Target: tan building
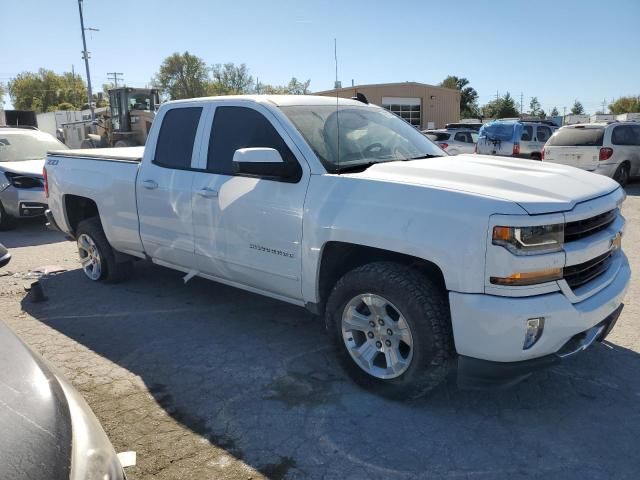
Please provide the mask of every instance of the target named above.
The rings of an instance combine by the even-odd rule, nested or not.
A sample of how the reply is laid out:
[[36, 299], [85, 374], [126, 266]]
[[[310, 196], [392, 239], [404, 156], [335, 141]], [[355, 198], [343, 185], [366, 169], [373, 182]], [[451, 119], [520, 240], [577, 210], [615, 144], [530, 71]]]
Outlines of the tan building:
[[[456, 90], [414, 82], [362, 85], [337, 89], [337, 95], [346, 98], [354, 97], [358, 93], [364, 94], [370, 103], [381, 106], [397, 114], [415, 126], [423, 130], [433, 128], [443, 128], [447, 123], [460, 121], [460, 92]], [[314, 92], [315, 95], [336, 96], [336, 90], [329, 90], [320, 92]]]

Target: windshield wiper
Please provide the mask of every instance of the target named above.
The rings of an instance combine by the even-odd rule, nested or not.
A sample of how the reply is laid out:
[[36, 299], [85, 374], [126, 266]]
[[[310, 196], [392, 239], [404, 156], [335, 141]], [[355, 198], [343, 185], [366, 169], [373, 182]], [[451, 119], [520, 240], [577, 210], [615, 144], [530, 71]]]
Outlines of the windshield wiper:
[[339, 173], [354, 172], [363, 171], [367, 169], [373, 165], [380, 163], [385, 163], [383, 162], [364, 162], [366, 163], [361, 163], [349, 165], [339, 166], [336, 167], [334, 173]]
[[429, 154], [420, 155], [420, 156], [405, 158], [400, 161], [409, 161], [413, 160], [426, 159], [443, 157], [444, 155]]

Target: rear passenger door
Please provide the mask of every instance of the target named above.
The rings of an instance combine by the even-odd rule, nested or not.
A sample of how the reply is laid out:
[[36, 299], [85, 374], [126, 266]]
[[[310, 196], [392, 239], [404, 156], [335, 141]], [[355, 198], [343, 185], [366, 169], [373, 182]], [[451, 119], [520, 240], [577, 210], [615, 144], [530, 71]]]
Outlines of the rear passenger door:
[[640, 125], [620, 125], [613, 128], [611, 142], [613, 147], [615, 158], [617, 163], [628, 161], [630, 165], [630, 176], [638, 176], [640, 173]]
[[[271, 112], [260, 104], [241, 102], [226, 102], [215, 107], [208, 131], [208, 146], [203, 145], [201, 172], [197, 173], [193, 184], [192, 195], [196, 258], [200, 269], [211, 276], [292, 299], [301, 299], [301, 252], [303, 207], [309, 176], [309, 168], [296, 146]], [[299, 174], [295, 181], [284, 181], [235, 173], [232, 158], [238, 148], [264, 147], [277, 149], [284, 161], [298, 165]]]
[[542, 125], [538, 125], [536, 128], [535, 142], [536, 140], [535, 152], [541, 152], [544, 146], [551, 136], [553, 132], [549, 126]]
[[198, 137], [202, 135], [199, 129], [204, 107], [202, 103], [185, 103], [165, 111], [163, 115], [156, 118], [155, 122], [161, 122], [161, 127], [155, 137], [148, 139], [148, 145], [156, 145], [150, 159], [145, 158], [138, 175], [136, 188], [141, 239], [146, 253], [158, 263], [166, 263], [188, 270], [194, 267], [194, 244], [191, 199], [191, 189], [193, 178], [192, 163], [199, 153]]

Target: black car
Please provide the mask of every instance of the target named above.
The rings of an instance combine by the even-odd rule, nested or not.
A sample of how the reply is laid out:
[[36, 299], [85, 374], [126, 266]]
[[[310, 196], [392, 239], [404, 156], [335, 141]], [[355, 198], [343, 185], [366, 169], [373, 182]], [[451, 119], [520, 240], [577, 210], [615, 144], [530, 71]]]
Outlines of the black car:
[[114, 449], [93, 413], [78, 392], [59, 374], [52, 369], [43, 359], [28, 348], [1, 320], [0, 322], [0, 478], [16, 480], [62, 480], [124, 480], [125, 475]]
[[11, 255], [6, 247], [0, 243], [0, 268], [1, 268], [8, 264], [11, 258]]

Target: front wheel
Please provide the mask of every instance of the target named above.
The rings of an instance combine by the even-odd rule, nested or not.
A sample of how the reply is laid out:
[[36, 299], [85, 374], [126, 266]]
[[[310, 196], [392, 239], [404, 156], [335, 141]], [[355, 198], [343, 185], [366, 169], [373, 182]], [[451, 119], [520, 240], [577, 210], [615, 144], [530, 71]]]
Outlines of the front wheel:
[[15, 225], [15, 219], [8, 214], [0, 202], [0, 231], [4, 231], [12, 229]]
[[414, 269], [392, 262], [380, 262], [362, 266], [348, 273], [338, 281], [329, 298], [326, 311], [327, 326], [341, 364], [353, 380], [360, 385], [390, 398], [411, 399], [423, 396], [443, 382], [448, 374], [451, 361], [454, 355], [449, 309], [445, 290], [430, 279]]
[[620, 185], [624, 187], [628, 183], [629, 177], [629, 164], [624, 163], [619, 165], [614, 174], [614, 178]]
[[85, 275], [92, 281], [104, 281], [110, 283], [115, 283], [123, 281], [131, 276], [133, 269], [133, 263], [129, 260], [122, 262], [117, 261], [116, 254], [109, 243], [105, 235], [100, 222], [98, 218], [90, 218], [79, 223], [76, 233], [77, 243], [80, 260]]

